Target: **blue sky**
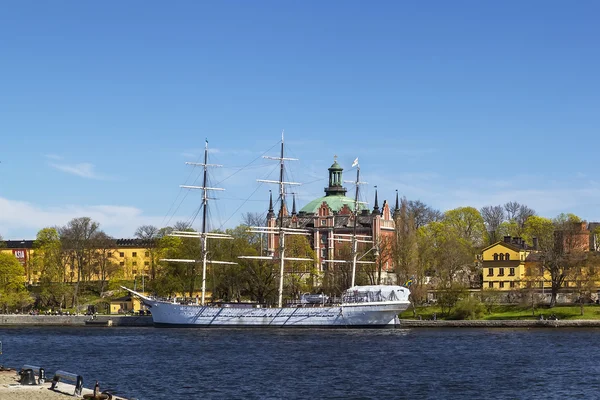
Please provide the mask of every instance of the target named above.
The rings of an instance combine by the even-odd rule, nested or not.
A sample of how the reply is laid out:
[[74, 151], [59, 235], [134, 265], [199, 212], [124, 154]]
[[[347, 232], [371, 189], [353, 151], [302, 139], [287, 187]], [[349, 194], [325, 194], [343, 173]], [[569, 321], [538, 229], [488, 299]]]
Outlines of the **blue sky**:
[[436, 1], [427, 2], [303, 1], [141, 2], [2, 2], [0, 21], [0, 235], [10, 239], [32, 238], [44, 226], [65, 224], [72, 217], [91, 216], [112, 236], [130, 237], [138, 225], [150, 223], [159, 226], [190, 217], [200, 198], [198, 193], [190, 193], [176, 210], [182, 197], [178, 185], [184, 183], [192, 171], [183, 161], [196, 161], [207, 137], [212, 149], [211, 160], [227, 166], [216, 172], [215, 181], [226, 189], [212, 213], [212, 227], [237, 225], [242, 211], [262, 212], [267, 208], [268, 186], [255, 183], [256, 178], [276, 177], [272, 162], [255, 161], [250, 169], [239, 171], [277, 143], [283, 128], [291, 154], [301, 159], [289, 166], [291, 177], [307, 184], [297, 189], [299, 206], [321, 195], [334, 154], [346, 169], [358, 156], [365, 181], [364, 199], [371, 201], [377, 184], [380, 199], [392, 200], [395, 192], [442, 210], [463, 206], [483, 207], [516, 200], [535, 209], [540, 215], [552, 217], [561, 212], [573, 212], [588, 220], [600, 220], [600, 184], [596, 177], [600, 101], [599, 2], [537, 1], [522, 2]]

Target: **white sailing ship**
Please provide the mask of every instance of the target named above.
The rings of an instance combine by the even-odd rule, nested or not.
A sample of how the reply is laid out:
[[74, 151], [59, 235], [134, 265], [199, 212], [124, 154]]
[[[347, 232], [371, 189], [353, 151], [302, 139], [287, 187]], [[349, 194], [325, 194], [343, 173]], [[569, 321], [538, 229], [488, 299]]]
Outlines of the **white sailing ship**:
[[[184, 304], [174, 300], [164, 300], [148, 296], [130, 289], [124, 288], [139, 298], [150, 309], [154, 324], [160, 326], [229, 327], [385, 327], [396, 324], [398, 314], [409, 307], [409, 289], [402, 286], [388, 285], [355, 286], [356, 267], [358, 263], [357, 243], [364, 240], [354, 233], [344, 240], [352, 241], [352, 283], [350, 288], [345, 290], [339, 302], [333, 304], [324, 296], [305, 296], [300, 303], [287, 306], [283, 305], [283, 282], [285, 261], [294, 260], [308, 260], [285, 256], [285, 235], [308, 235], [308, 230], [283, 227], [281, 219], [278, 227], [254, 227], [252, 232], [267, 233], [277, 233], [279, 240], [278, 253], [268, 256], [240, 256], [239, 258], [278, 260], [280, 265], [278, 307], [267, 307], [258, 304], [234, 303], [213, 305], [205, 303], [207, 255], [207, 239], [231, 239], [230, 235], [208, 232], [206, 227], [208, 191], [223, 189], [207, 187], [207, 169], [215, 165], [208, 164], [208, 142], [204, 154], [204, 163], [198, 165], [204, 168], [203, 186], [181, 186], [186, 188], [203, 190], [203, 219], [201, 232], [173, 232], [174, 236], [199, 238], [202, 245], [202, 260], [169, 259], [164, 261], [179, 262], [202, 262], [202, 296], [198, 304]], [[297, 183], [284, 181], [284, 161], [293, 160], [284, 156], [284, 139], [282, 134], [280, 157], [264, 157], [280, 161], [280, 175], [278, 181], [261, 181], [279, 184], [281, 202], [284, 204], [285, 194], [285, 186]], [[358, 188], [360, 173], [360, 168], [355, 160], [357, 171], [354, 217], [356, 222], [358, 207]], [[233, 264], [229, 262], [210, 260], [214, 264]]]

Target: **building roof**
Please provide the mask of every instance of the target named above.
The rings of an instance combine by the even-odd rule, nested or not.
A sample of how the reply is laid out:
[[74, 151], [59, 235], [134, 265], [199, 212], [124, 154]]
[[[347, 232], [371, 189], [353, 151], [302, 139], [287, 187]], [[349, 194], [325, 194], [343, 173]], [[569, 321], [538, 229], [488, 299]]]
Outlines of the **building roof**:
[[482, 249], [482, 252], [499, 245], [503, 246], [511, 250], [518, 252], [525, 249], [515, 244], [511, 243], [507, 243], [503, 241], [499, 241]]
[[330, 170], [342, 171], [343, 169], [335, 159], [334, 162], [329, 169]]
[[[151, 240], [121, 238], [115, 239], [116, 247], [121, 248], [149, 248], [154, 247], [155, 243]], [[7, 249], [30, 249], [34, 248], [35, 240], [6, 240], [4, 242]]]
[[[346, 204], [350, 210], [354, 212], [354, 199], [350, 198], [346, 196], [334, 195], [324, 196], [313, 200], [304, 206], [300, 211], [306, 213], [313, 214], [317, 213], [324, 201], [333, 212], [339, 212]], [[365, 210], [367, 209], [366, 205], [359, 203], [358, 210]]]

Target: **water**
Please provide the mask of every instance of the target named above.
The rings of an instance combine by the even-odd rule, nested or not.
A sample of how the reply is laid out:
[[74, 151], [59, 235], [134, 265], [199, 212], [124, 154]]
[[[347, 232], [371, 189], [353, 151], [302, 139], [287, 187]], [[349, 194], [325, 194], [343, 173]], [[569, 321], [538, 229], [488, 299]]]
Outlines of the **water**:
[[17, 368], [26, 363], [42, 366], [51, 374], [58, 369], [82, 374], [86, 387], [93, 387], [94, 381], [99, 380], [103, 389], [117, 388], [120, 393], [141, 399], [366, 399], [473, 399], [598, 398], [600, 391], [600, 348], [596, 343], [600, 331], [591, 329], [428, 329], [364, 330], [161, 329], [155, 328], [63, 328], [38, 327], [34, 328], [0, 328], [4, 353], [0, 358], [0, 364]]

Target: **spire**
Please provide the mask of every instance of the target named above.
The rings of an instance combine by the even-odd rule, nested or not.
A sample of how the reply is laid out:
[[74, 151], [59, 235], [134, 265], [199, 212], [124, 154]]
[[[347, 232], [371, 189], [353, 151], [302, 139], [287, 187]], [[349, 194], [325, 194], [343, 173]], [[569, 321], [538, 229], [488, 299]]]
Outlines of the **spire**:
[[292, 216], [296, 215], [296, 208], [295, 193], [293, 193], [293, 203], [292, 212]]
[[393, 213], [393, 217], [395, 217], [399, 214], [400, 210], [399, 203], [398, 190], [396, 190], [396, 198], [395, 207]]
[[270, 189], [269, 191], [270, 200], [269, 203], [269, 207], [268, 211], [267, 218], [272, 218], [274, 215], [273, 202], [272, 197], [272, 193]]
[[337, 161], [337, 154], [334, 158], [334, 162], [328, 170], [329, 172], [329, 186], [325, 190], [326, 196], [337, 195], [345, 196], [346, 192], [346, 188], [342, 186], [343, 179], [342, 178], [343, 169]]
[[373, 214], [377, 214], [381, 212], [380, 211], [378, 204], [378, 199], [377, 186], [374, 187], [376, 188], [375, 195], [375, 199], [374, 203]]

